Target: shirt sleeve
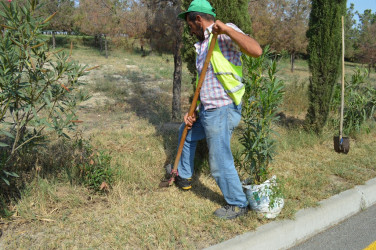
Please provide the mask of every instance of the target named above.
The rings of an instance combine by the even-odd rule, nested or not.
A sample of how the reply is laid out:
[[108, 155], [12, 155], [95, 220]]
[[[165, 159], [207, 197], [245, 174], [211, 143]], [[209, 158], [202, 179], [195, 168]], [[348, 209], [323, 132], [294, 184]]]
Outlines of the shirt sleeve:
[[[242, 53], [239, 46], [227, 35], [222, 35], [218, 36], [218, 43], [221, 51], [225, 58], [235, 65], [239, 66], [242, 64], [241, 59]], [[231, 27], [237, 31], [242, 33], [243, 35], [244, 33], [237, 26], [231, 23], [229, 23], [225, 24]]]
[[[236, 52], [241, 52], [240, 49], [240, 48], [230, 37], [226, 35], [223, 35], [219, 37], [219, 42], [221, 42], [225, 48], [226, 46], [228, 50]], [[226, 25], [243, 34], [244, 34], [244, 32], [238, 28], [235, 24], [230, 23], [226, 23]]]

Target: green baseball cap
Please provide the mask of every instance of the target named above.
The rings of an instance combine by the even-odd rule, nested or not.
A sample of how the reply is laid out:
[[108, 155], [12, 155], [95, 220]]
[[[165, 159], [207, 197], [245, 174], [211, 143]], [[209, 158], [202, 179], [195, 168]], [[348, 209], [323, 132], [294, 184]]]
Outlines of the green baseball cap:
[[207, 0], [193, 0], [190, 5], [187, 11], [185, 12], [180, 13], [178, 16], [178, 18], [185, 20], [186, 18], [186, 14], [190, 12], [199, 12], [212, 15], [212, 16], [216, 17], [215, 10]]

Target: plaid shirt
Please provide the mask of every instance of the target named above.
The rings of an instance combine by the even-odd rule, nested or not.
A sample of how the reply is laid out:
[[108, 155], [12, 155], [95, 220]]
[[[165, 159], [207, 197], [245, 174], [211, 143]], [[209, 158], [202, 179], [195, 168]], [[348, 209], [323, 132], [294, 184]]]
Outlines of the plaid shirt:
[[[228, 96], [219, 80], [216, 77], [212, 66], [210, 62], [207, 70], [205, 78], [200, 93], [200, 97], [201, 103], [204, 107], [205, 110], [214, 108], [218, 108], [233, 103], [232, 99]], [[233, 42], [229, 36], [223, 34], [218, 36], [217, 40], [221, 51], [225, 58], [235, 65], [241, 65], [241, 56], [242, 54], [238, 45], [234, 42]], [[208, 50], [209, 44], [209, 40], [213, 24], [204, 31], [205, 39], [203, 42], [199, 42], [194, 45], [195, 46], [197, 55], [196, 60], [196, 66], [199, 75], [201, 74]], [[237, 31], [243, 33], [236, 25], [229, 23], [225, 24], [229, 26]]]

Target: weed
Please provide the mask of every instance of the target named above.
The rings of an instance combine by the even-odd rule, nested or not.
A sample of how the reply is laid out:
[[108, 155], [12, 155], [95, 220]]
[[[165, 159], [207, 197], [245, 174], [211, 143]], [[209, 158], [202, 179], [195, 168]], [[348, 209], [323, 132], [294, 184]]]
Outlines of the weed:
[[[7, 218], [9, 217], [14, 213], [8, 209], [8, 205], [7, 203], [1, 195], [0, 197], [0, 218]], [[0, 232], [1, 234], [1, 230]]]
[[94, 150], [92, 146], [88, 141], [80, 139], [77, 143], [77, 148], [79, 149], [79, 153], [76, 158], [72, 163], [72, 169], [67, 167], [66, 171], [71, 183], [77, 178], [78, 182], [83, 184], [89, 188], [97, 192], [108, 192], [110, 187], [113, 182], [113, 177], [114, 173], [111, 167], [111, 156], [103, 151], [98, 151]]
[[[368, 119], [372, 118], [375, 112], [376, 102], [376, 90], [370, 83], [366, 83], [366, 78], [368, 74], [367, 70], [361, 71], [359, 68], [354, 71], [354, 73], [349, 81], [346, 81], [345, 90], [344, 110], [343, 125], [343, 133], [349, 135], [359, 131], [363, 128], [365, 123]], [[341, 103], [341, 88], [339, 84], [335, 88], [333, 102], [332, 100], [331, 109], [333, 113], [337, 113], [336, 111], [340, 109]], [[339, 122], [338, 115], [336, 115], [331, 117], [331, 124], [334, 126], [338, 126]]]

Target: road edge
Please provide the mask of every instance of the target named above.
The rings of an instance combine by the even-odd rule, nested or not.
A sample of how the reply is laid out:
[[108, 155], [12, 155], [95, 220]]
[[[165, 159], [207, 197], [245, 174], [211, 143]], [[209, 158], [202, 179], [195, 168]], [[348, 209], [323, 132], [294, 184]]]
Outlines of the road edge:
[[376, 178], [367, 181], [364, 185], [359, 185], [349, 190], [344, 191], [327, 199], [319, 202], [319, 207], [303, 209], [297, 212], [294, 220], [289, 220], [273, 221], [267, 224], [261, 226], [254, 231], [245, 233], [234, 238], [207, 248], [209, 250], [232, 249], [262, 249], [264, 250], [287, 249], [294, 246], [344, 220], [376, 203]]

